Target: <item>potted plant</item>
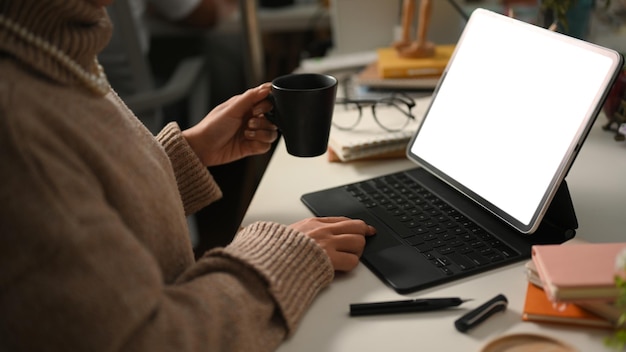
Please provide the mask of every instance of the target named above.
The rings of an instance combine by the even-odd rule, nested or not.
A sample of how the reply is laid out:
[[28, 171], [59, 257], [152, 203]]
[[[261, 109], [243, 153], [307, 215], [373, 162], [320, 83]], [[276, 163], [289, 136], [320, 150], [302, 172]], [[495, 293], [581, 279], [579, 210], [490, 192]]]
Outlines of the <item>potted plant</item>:
[[[540, 0], [540, 12], [542, 16], [543, 23], [546, 28], [559, 31], [580, 39], [584, 39], [588, 32], [591, 14], [595, 6], [596, 0]], [[611, 0], [604, 0], [604, 6], [608, 6]]]

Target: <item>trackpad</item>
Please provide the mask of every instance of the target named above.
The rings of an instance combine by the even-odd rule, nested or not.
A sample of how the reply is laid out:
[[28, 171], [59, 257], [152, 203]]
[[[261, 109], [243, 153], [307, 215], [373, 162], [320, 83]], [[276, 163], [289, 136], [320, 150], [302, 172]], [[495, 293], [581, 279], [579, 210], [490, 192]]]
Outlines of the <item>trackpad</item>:
[[428, 286], [432, 286], [435, 282], [445, 278], [445, 274], [431, 263], [425, 257], [412, 247], [400, 245], [373, 252], [366, 253], [362, 258], [366, 265], [391, 286], [399, 292], [404, 291], [411, 291]]

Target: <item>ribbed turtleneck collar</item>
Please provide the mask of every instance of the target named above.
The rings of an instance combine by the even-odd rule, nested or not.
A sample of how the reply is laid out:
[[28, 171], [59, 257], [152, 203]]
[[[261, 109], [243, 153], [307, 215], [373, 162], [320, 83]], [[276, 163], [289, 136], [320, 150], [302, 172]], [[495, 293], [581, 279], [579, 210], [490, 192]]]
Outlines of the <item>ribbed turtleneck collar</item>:
[[[54, 45], [89, 72], [97, 73], [94, 63], [97, 55], [109, 42], [112, 30], [112, 26], [105, 9], [97, 7], [87, 0], [0, 0], [0, 14], [10, 19], [34, 34]], [[55, 81], [65, 85], [81, 85], [77, 78], [46, 53], [34, 46], [27, 43], [4, 28], [0, 28], [0, 52], [5, 53], [10, 57], [16, 58], [33, 70]]]

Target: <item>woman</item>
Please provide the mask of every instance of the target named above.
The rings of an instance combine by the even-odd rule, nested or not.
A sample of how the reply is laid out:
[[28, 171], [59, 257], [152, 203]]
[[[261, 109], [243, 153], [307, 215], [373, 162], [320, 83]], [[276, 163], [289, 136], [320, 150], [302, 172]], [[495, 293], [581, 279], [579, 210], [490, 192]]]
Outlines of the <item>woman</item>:
[[0, 233], [0, 350], [18, 351], [145, 350], [261, 351], [274, 350], [295, 328], [316, 294], [330, 283], [335, 271], [349, 271], [357, 265], [365, 240], [375, 230], [361, 221], [342, 218], [309, 218], [288, 226], [272, 222], [257, 222], [241, 230], [229, 246], [207, 252], [200, 260], [194, 262], [185, 217], [222, 196], [206, 167], [267, 151], [277, 135], [274, 127], [263, 116], [271, 107], [265, 99], [270, 91], [267, 84], [249, 90], [211, 111], [200, 124], [183, 132], [172, 122], [154, 138], [110, 89], [94, 58], [106, 44], [112, 30], [104, 8], [111, 0], [0, 0]]

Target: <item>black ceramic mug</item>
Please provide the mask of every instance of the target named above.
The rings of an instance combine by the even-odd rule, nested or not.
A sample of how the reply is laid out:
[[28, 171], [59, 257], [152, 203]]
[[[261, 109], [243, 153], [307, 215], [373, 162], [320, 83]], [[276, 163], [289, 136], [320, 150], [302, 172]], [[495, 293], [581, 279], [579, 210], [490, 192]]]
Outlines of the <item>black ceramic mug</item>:
[[321, 155], [326, 152], [327, 148], [337, 89], [337, 79], [332, 76], [321, 74], [304, 73], [300, 74], [289, 74], [273, 79], [270, 99], [273, 103], [273, 110], [265, 116], [278, 127], [282, 134], [289, 154], [300, 157], [312, 157]]

